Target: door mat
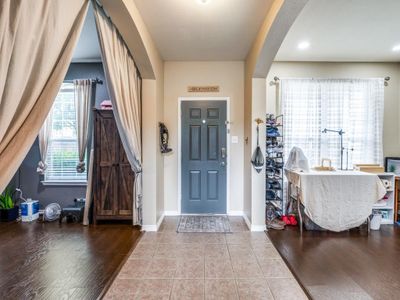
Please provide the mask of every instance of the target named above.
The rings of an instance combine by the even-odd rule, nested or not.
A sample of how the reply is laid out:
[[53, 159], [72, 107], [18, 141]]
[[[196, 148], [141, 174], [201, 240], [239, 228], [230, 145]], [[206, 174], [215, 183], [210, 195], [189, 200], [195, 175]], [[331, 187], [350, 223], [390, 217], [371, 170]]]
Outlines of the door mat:
[[183, 215], [180, 219], [177, 229], [178, 234], [179, 233], [197, 232], [204, 233], [230, 233], [231, 231], [230, 224], [228, 216], [213, 216], [187, 215]]

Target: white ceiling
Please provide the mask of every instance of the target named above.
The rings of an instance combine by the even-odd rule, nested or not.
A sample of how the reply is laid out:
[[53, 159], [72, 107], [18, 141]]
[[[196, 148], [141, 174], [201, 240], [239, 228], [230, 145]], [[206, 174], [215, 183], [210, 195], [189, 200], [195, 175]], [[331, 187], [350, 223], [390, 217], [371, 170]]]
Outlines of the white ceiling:
[[72, 62], [96, 62], [101, 61], [101, 52], [98, 40], [97, 32], [96, 28], [95, 19], [92, 6], [90, 5], [84, 24], [78, 43], [73, 55]]
[[154, 41], [164, 60], [244, 60], [273, 0], [211, 0], [206, 4], [201, 4], [196, 0], [134, 0]]
[[[293, 25], [285, 39], [275, 59], [279, 61], [400, 61], [400, 52], [392, 52], [393, 46], [400, 44], [400, 0], [310, 0]], [[300, 51], [296, 48], [301, 41], [309, 41], [310, 45], [308, 49]]]

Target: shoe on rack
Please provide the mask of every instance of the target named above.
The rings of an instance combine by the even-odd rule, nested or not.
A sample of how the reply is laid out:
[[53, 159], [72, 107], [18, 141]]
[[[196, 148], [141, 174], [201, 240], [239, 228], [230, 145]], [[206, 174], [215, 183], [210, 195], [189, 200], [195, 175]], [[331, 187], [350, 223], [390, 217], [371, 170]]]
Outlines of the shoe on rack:
[[266, 193], [266, 199], [269, 200], [274, 200], [278, 197], [277, 196], [275, 192], [271, 190], [267, 190]]
[[267, 130], [268, 133], [273, 132], [277, 132], [280, 130], [276, 127], [268, 127]]
[[268, 128], [267, 133], [267, 137], [280, 137], [280, 135], [279, 131], [275, 128]]
[[298, 224], [295, 216], [294, 215], [290, 215], [288, 218], [290, 222], [290, 225], [295, 226]]
[[279, 190], [281, 189], [281, 185], [280, 182], [275, 179], [268, 179], [268, 183], [269, 189]]
[[285, 225], [290, 225], [291, 223], [290, 218], [289, 220], [289, 216], [285, 215], [283, 215], [282, 218], [282, 223], [283, 221]]
[[267, 159], [266, 163], [266, 167], [269, 168], [273, 168], [275, 165], [275, 161], [272, 159]]
[[283, 221], [281, 221], [276, 218], [270, 221], [267, 221], [266, 224], [267, 229], [282, 230], [285, 228], [285, 224], [284, 226], [281, 222]]
[[288, 224], [286, 222], [282, 220], [277, 217], [276, 219], [276, 223], [277, 223], [281, 225], [285, 226]]

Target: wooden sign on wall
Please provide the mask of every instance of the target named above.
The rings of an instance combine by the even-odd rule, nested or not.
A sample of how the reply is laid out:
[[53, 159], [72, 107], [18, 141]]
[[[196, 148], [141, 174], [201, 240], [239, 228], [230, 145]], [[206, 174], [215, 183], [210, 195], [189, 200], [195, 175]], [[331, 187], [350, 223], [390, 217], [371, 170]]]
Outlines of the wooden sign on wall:
[[195, 92], [199, 93], [200, 92], [219, 92], [219, 86], [188, 86], [188, 92]]

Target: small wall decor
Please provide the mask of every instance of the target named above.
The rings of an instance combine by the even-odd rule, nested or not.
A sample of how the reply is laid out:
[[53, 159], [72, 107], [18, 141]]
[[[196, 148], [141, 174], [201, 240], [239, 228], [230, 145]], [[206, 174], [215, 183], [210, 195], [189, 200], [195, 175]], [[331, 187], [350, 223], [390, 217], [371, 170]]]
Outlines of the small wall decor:
[[220, 90], [219, 86], [188, 86], [188, 92], [219, 92]]
[[160, 135], [160, 150], [163, 154], [171, 152], [173, 150], [170, 148], [168, 148], [169, 134], [168, 130], [164, 123], [160, 122], [159, 121]]
[[264, 164], [264, 158], [261, 149], [259, 145], [259, 124], [263, 123], [263, 120], [259, 119], [261, 118], [258, 118], [254, 121], [257, 123], [257, 145], [255, 150], [252, 156], [251, 161], [251, 162], [257, 173], [260, 173], [263, 168]]

